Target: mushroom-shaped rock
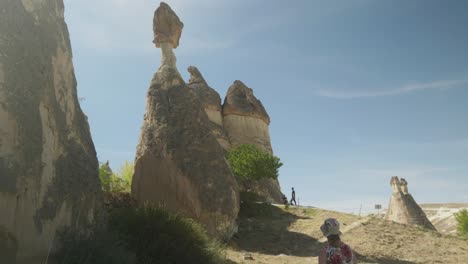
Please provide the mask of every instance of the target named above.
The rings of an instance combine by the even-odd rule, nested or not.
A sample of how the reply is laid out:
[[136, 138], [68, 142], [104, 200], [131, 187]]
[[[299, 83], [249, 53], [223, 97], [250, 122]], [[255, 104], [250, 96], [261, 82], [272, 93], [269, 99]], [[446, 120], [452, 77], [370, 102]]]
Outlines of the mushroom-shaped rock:
[[[391, 180], [391, 186], [393, 190], [392, 196], [390, 200], [385, 219], [404, 224], [411, 225], [416, 225], [421, 226], [428, 229], [435, 230], [435, 228], [429, 220], [424, 212], [416, 202], [411, 194], [407, 193], [407, 181], [404, 179], [399, 180], [397, 176], [393, 176]], [[406, 189], [406, 193], [404, 192]]]
[[[269, 128], [270, 118], [261, 102], [253, 95], [253, 90], [237, 79], [228, 90], [222, 109], [223, 115], [223, 122], [225, 130], [233, 147], [243, 144], [252, 144], [272, 154], [272, 149], [270, 139]], [[282, 195], [278, 181], [271, 179], [263, 179], [256, 183], [252, 183], [249, 189], [253, 191], [264, 201], [282, 203]]]
[[[229, 238], [236, 229], [236, 220], [240, 205], [238, 187], [237, 183], [224, 156], [224, 150], [211, 132], [209, 119], [200, 101], [194, 91], [185, 84], [174, 64], [166, 64], [163, 58], [163, 64], [153, 77], [147, 95], [146, 110], [142, 127], [135, 160], [135, 168], [132, 183], [132, 195], [140, 204], [149, 203], [165, 206], [168, 210], [188, 216], [201, 223], [211, 236], [221, 239]], [[155, 16], [155, 28], [162, 19], [166, 28], [175, 28], [169, 24], [175, 21], [177, 28], [178, 20], [173, 12], [167, 5], [162, 3]], [[173, 44], [169, 42], [160, 42], [164, 57], [164, 43]], [[165, 38], [157, 38], [157, 43]]]
[[161, 2], [154, 14], [153, 23], [153, 27], [154, 39], [153, 41], [158, 49], [161, 45], [161, 43], [170, 43], [173, 48], [177, 48], [179, 46], [179, 42], [181, 35], [182, 30], [184, 25], [183, 24], [175, 13], [167, 3]]

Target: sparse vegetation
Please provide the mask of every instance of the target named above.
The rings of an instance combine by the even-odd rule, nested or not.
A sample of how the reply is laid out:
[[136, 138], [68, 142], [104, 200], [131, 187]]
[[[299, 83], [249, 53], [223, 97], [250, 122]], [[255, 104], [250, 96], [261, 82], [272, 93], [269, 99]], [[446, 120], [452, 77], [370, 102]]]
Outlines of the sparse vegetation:
[[211, 264], [221, 264], [226, 261], [224, 251], [221, 245], [208, 237], [202, 226], [192, 220], [176, 214], [172, 214], [161, 208], [150, 206], [146, 206], [138, 208], [118, 208], [110, 211], [107, 231], [94, 231], [91, 236], [67, 232], [61, 235], [63, 247], [57, 256], [58, 264], [149, 264], [154, 263], [163, 264], [178, 263]]
[[224, 263], [221, 245], [216, 242], [209, 239], [204, 229], [195, 221], [176, 214], [172, 214], [163, 209], [149, 206], [145, 206], [137, 209], [131, 208], [127, 208], [119, 209], [113, 212], [109, 225], [110, 229], [119, 234], [120, 238], [127, 242], [131, 250], [136, 252], [138, 263]]
[[62, 246], [61, 250], [53, 257], [56, 261], [52, 263], [65, 264], [133, 264], [137, 264], [136, 259], [136, 255], [128, 249], [124, 241], [118, 238], [115, 233], [103, 230], [90, 230], [86, 232], [81, 232], [65, 231], [60, 234], [60, 238]]
[[105, 191], [111, 191], [112, 181], [113, 173], [109, 165], [109, 164], [108, 160], [107, 162], [100, 165], [99, 170], [99, 176], [101, 183], [102, 189]]
[[102, 164], [99, 169], [99, 179], [100, 177], [102, 187], [104, 191], [115, 192], [130, 192], [132, 179], [134, 168], [134, 163], [127, 161], [120, 167], [117, 173], [113, 173], [110, 167], [108, 162]]
[[457, 222], [457, 231], [459, 235], [465, 238], [468, 238], [468, 210], [464, 209], [455, 214], [455, 218]]
[[317, 210], [313, 208], [303, 208], [302, 211], [303, 214], [309, 217], [313, 217], [313, 216], [317, 215]]
[[229, 153], [229, 162], [234, 173], [243, 184], [248, 184], [248, 182], [268, 178], [276, 179], [278, 176], [278, 169], [283, 165], [278, 157], [274, 156], [252, 144], [242, 144], [232, 149]]
[[274, 206], [264, 203], [248, 201], [242, 201], [242, 203], [240, 207], [239, 216], [240, 217], [248, 218], [253, 217], [271, 217], [273, 214], [273, 209], [277, 209]]

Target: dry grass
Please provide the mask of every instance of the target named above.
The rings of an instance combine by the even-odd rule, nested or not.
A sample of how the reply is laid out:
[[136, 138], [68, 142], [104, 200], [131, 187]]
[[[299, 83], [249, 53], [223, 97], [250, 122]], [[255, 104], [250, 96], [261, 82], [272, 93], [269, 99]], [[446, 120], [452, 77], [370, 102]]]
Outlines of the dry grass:
[[[307, 263], [318, 263], [317, 257], [324, 244], [320, 241], [322, 237], [319, 228], [325, 218], [332, 217], [337, 218], [342, 224], [343, 240], [351, 246], [357, 253], [361, 263], [405, 264], [416, 263], [468, 263], [468, 241], [443, 235], [420, 228], [407, 226], [375, 218], [360, 218], [354, 215], [313, 208], [305, 208], [291, 207], [287, 209], [281, 206], [258, 205], [249, 209], [250, 213], [240, 218], [239, 223], [239, 232], [232, 240], [227, 251], [228, 258], [234, 263], [254, 263], [277, 264], [288, 263], [292, 264]], [[254, 260], [244, 260], [245, 252], [251, 253]], [[260, 212], [256, 216], [255, 212]]]

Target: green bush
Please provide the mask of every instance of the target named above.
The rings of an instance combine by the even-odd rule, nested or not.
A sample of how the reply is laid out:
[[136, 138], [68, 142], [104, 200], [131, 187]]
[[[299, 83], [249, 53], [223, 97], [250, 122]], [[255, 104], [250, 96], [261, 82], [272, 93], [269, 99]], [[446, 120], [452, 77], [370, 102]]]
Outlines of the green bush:
[[229, 152], [228, 159], [234, 174], [240, 179], [241, 183], [266, 178], [276, 179], [278, 176], [278, 169], [283, 165], [278, 157], [274, 156], [267, 152], [260, 149], [254, 145], [248, 144], [243, 144], [234, 148]]
[[74, 232], [67, 230], [59, 235], [62, 247], [58, 253], [52, 257], [52, 263], [63, 264], [137, 264], [136, 259], [136, 255], [128, 249], [124, 241], [119, 239], [114, 233], [102, 230], [98, 231], [95, 230], [87, 232]]
[[117, 173], [113, 173], [110, 167], [108, 162], [102, 164], [99, 169], [99, 175], [101, 182], [102, 188], [104, 191], [117, 192], [130, 192], [133, 173], [134, 171], [134, 164], [128, 161], [124, 161], [126, 162], [122, 165]]
[[240, 198], [241, 202], [240, 206], [239, 217], [247, 218], [258, 217], [263, 217], [270, 218], [273, 214], [273, 206], [265, 203], [256, 202], [258, 199], [256, 194], [251, 192], [246, 192], [244, 191], [240, 193]]
[[457, 222], [457, 231], [460, 236], [468, 238], [468, 210], [464, 209], [455, 214], [455, 218]]
[[138, 208], [124, 208], [112, 209], [109, 214], [107, 231], [94, 232], [89, 236], [69, 232], [61, 235], [62, 248], [55, 258], [58, 264], [172, 264], [182, 263], [205, 264], [221, 264], [226, 262], [223, 248], [219, 243], [209, 238], [202, 226], [190, 219], [170, 213], [163, 209], [149, 206]]
[[109, 161], [106, 161], [108, 162], [102, 164], [99, 168], [99, 176], [101, 183], [102, 189], [105, 191], [111, 191], [111, 186], [113, 173], [109, 165]]
[[128, 243], [130, 249], [136, 253], [138, 264], [165, 263], [182, 263], [219, 264], [225, 261], [222, 248], [217, 242], [210, 240], [205, 231], [199, 224], [190, 219], [174, 214], [169, 213], [165, 210], [149, 206], [145, 206], [140, 208], [127, 208], [117, 209], [111, 213], [109, 228], [119, 234], [120, 238]]

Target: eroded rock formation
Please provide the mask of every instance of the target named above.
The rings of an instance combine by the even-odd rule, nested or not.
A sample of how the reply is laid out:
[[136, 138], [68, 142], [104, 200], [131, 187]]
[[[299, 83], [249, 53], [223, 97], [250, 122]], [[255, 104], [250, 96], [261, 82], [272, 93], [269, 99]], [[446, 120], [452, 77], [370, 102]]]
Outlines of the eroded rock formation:
[[407, 182], [404, 178], [399, 179], [397, 176], [393, 176], [390, 183], [393, 191], [387, 211], [385, 219], [404, 224], [411, 225], [416, 225], [424, 227], [432, 230], [436, 230], [429, 220], [424, 212], [416, 202], [412, 196], [412, 195], [408, 193]]
[[167, 65], [176, 68], [176, 58], [173, 52], [173, 49], [178, 47], [181, 34], [183, 28], [183, 24], [178, 17], [170, 7], [166, 3], [162, 2], [160, 4], [160, 8], [156, 9], [154, 16], [153, 23], [153, 28], [154, 38], [153, 42], [157, 48], [161, 48], [162, 52], [162, 65]]
[[223, 126], [223, 120], [221, 104], [221, 99], [219, 95], [215, 90], [208, 86], [205, 80], [199, 71], [195, 66], [188, 67], [188, 71], [190, 74], [190, 79], [188, 85], [197, 95], [208, 117], [211, 122], [210, 127], [212, 132], [215, 136], [219, 143], [226, 151], [232, 148]]
[[[156, 42], [162, 49], [162, 65], [153, 77], [147, 96], [146, 111], [142, 128], [135, 161], [135, 170], [132, 185], [132, 194], [139, 203], [149, 202], [162, 205], [172, 211], [182, 213], [196, 219], [206, 227], [209, 234], [219, 238], [227, 238], [232, 235], [236, 227], [235, 221], [239, 210], [239, 196], [237, 184], [227, 162], [224, 157], [224, 150], [210, 130], [210, 121], [197, 95], [185, 84], [172, 60], [165, 59], [166, 56], [172, 56], [172, 47], [176, 47], [180, 36], [179, 25], [180, 21], [167, 4], [162, 3], [155, 13], [154, 24]], [[163, 36], [178, 36], [176, 40], [174, 37], [161, 38], [157, 37], [161, 28], [165, 28]], [[170, 53], [163, 49], [170, 46]]]
[[[224, 128], [233, 147], [241, 144], [253, 144], [272, 154], [269, 130], [270, 118], [262, 104], [254, 95], [252, 89], [248, 88], [245, 84], [237, 79], [228, 90], [222, 109]], [[263, 200], [278, 203], [282, 203], [282, 196], [279, 184], [277, 180], [267, 179], [263, 179], [251, 186], [251, 189], [260, 196]]]
[[4, 256], [15, 256], [19, 263], [35, 260], [44, 263], [49, 252], [54, 250], [58, 243], [57, 231], [65, 227], [78, 229], [96, 220], [98, 210], [102, 205], [102, 197], [98, 175], [98, 163], [87, 120], [80, 107], [77, 97], [76, 83], [72, 61], [72, 54], [67, 27], [64, 21], [64, 8], [62, 0], [1, 0], [0, 5], [0, 198], [0, 230], [4, 230], [10, 240], [10, 254], [0, 254], [0, 263], [14, 263], [11, 258], [5, 261]]

